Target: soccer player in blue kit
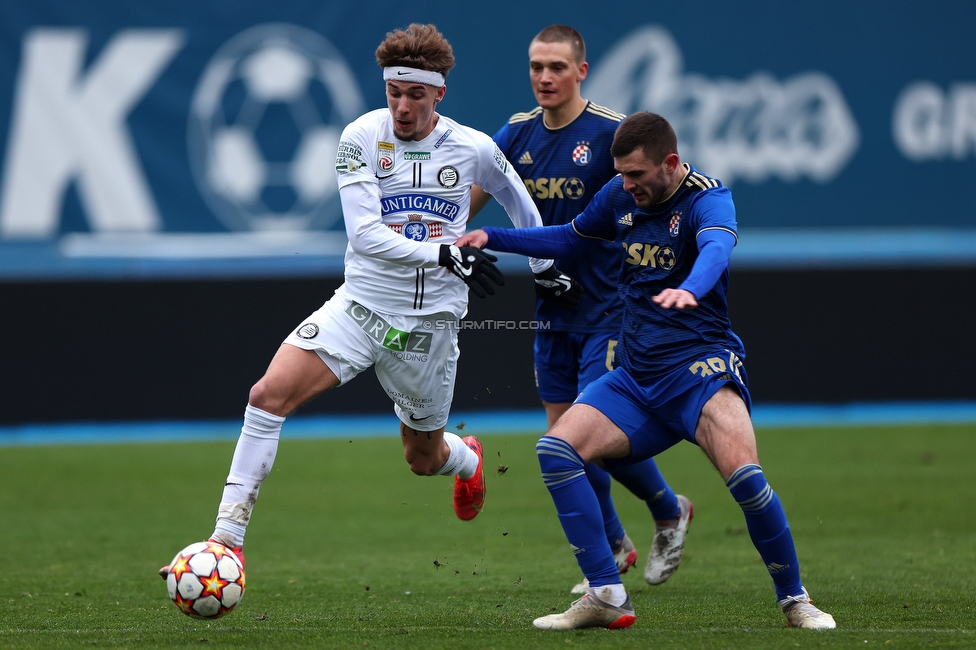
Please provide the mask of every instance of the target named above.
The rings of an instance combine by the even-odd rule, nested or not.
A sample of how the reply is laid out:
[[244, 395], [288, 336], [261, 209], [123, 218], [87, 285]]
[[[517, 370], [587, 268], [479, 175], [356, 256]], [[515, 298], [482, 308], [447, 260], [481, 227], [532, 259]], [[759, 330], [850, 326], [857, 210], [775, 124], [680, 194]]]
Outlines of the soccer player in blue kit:
[[[623, 115], [583, 99], [579, 88], [588, 71], [584, 40], [577, 30], [564, 25], [551, 25], [535, 36], [529, 47], [530, 81], [539, 106], [529, 112], [517, 113], [492, 137], [521, 177], [539, 209], [544, 225], [567, 224], [585, 207], [600, 188], [616, 174], [610, 152], [613, 136]], [[575, 255], [558, 259], [548, 274], [564, 272], [579, 282], [585, 290], [576, 307], [567, 307], [550, 297], [537, 300], [535, 318], [551, 328], [536, 332], [534, 351], [537, 384], [550, 430], [587, 384], [610, 370], [624, 308], [617, 295], [616, 282], [620, 264], [616, 243], [596, 241]], [[652, 585], [664, 583], [679, 567], [693, 508], [690, 500], [673, 492], [659, 471], [653, 459], [615, 470], [612, 476], [646, 503], [657, 525], [645, 568], [645, 580]], [[636, 563], [637, 552], [618, 517], [612, 500], [610, 475], [594, 463], [586, 463], [586, 474], [600, 501], [605, 531], [620, 572], [624, 572]], [[492, 198], [477, 186], [472, 187], [472, 215]], [[586, 593], [586, 579], [572, 588], [572, 593]], [[537, 277], [536, 282], [558, 282], [559, 277]]]
[[759, 463], [741, 341], [731, 329], [727, 306], [730, 254], [737, 240], [734, 204], [729, 189], [679, 159], [674, 128], [660, 115], [641, 111], [621, 121], [610, 149], [618, 175], [600, 190], [584, 211], [569, 224], [517, 230], [490, 227], [467, 234], [457, 244], [543, 257], [566, 258], [595, 238], [617, 242], [616, 258], [622, 263], [617, 289], [625, 311], [613, 370], [590, 384], [536, 447], [542, 474], [578, 562], [591, 586], [566, 612], [535, 619], [536, 628], [561, 630], [588, 627], [625, 628], [634, 622], [634, 609], [624, 588], [603, 531], [599, 502], [583, 471], [586, 462], [600, 462], [610, 468], [652, 457], [685, 439], [699, 446], [717, 469], [745, 516], [748, 532], [773, 581], [778, 603], [790, 626], [812, 629], [834, 629], [834, 618], [813, 605], [801, 581], [796, 551], [782, 504], [769, 485]]

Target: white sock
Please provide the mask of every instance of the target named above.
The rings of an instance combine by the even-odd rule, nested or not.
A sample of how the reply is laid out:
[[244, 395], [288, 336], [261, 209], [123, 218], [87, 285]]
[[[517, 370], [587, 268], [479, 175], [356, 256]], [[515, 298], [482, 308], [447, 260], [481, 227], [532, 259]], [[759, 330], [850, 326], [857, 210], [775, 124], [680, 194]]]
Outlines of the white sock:
[[243, 545], [244, 535], [247, 527], [229, 519], [222, 518], [218, 518], [214, 532], [211, 536], [211, 538], [229, 547], [238, 547]]
[[440, 475], [456, 475], [463, 479], [468, 479], [474, 476], [478, 466], [478, 455], [466, 445], [459, 436], [451, 432], [445, 431], [443, 436], [450, 449], [450, 454], [446, 464], [435, 474]]
[[240, 546], [243, 542], [244, 533], [261, 485], [270, 472], [275, 459], [281, 428], [285, 418], [271, 414], [248, 404], [245, 410], [244, 422], [218, 509], [218, 520], [214, 531], [217, 538], [224, 542], [230, 541], [232, 546]]
[[598, 598], [603, 601], [614, 606], [620, 607], [627, 601], [627, 594], [622, 583], [617, 583], [594, 588]]

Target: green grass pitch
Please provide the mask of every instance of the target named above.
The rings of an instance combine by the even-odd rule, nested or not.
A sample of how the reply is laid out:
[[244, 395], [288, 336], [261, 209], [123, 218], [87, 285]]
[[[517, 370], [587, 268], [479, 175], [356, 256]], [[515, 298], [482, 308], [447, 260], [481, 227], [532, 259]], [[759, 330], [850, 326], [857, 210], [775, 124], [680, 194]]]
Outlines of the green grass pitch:
[[641, 574], [654, 527], [644, 506], [618, 486], [613, 487], [619, 513], [641, 556], [637, 567], [623, 577], [637, 611], [637, 624], [626, 630], [538, 631], [531, 626], [532, 618], [566, 608], [573, 599], [568, 590], [580, 577], [539, 474], [533, 446], [539, 434], [503, 435], [473, 430], [485, 442], [488, 497], [484, 513], [469, 523], [454, 518], [449, 477], [416, 478], [407, 470], [397, 438], [288, 440], [287, 424], [272, 475], [264, 485], [247, 537], [248, 587], [241, 605], [228, 616], [212, 622], [189, 619], [172, 606], [156, 570], [186, 544], [208, 537], [233, 448], [233, 442], [0, 448], [0, 648], [110, 647], [183, 648], [694, 648], [976, 648], [976, 425], [959, 425], [759, 430], [760, 455], [768, 477], [788, 511], [805, 583], [818, 604], [837, 618], [838, 630], [823, 632], [789, 629], [774, 602], [771, 583], [745, 531], [741, 512], [699, 449], [682, 443], [657, 459], [674, 488], [694, 500], [695, 512], [681, 569], [664, 586], [649, 587]]

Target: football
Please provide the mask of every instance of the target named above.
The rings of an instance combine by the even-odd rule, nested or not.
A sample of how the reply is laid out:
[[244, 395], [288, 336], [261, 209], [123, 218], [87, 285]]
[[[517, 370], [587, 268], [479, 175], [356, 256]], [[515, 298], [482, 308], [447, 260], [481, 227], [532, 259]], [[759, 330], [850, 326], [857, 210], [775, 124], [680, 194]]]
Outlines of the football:
[[169, 596], [177, 607], [184, 613], [194, 618], [205, 619], [216, 619], [232, 611], [240, 601], [245, 589], [245, 574], [243, 565], [233, 551], [218, 543], [208, 541], [194, 543], [181, 550], [172, 560], [166, 582]]

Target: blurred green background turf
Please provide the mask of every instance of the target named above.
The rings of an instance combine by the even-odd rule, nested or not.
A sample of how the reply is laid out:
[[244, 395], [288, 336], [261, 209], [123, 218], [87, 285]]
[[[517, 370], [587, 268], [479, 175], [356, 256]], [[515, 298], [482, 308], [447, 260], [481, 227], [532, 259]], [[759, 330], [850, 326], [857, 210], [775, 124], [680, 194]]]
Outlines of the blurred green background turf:
[[654, 526], [643, 504], [616, 484], [613, 491], [620, 516], [640, 553], [639, 565], [623, 577], [637, 610], [637, 624], [624, 631], [541, 632], [531, 627], [532, 618], [565, 609], [574, 598], [568, 591], [581, 577], [540, 477], [534, 447], [538, 434], [499, 435], [473, 430], [484, 442], [488, 495], [485, 511], [471, 523], [455, 519], [449, 477], [420, 478], [410, 474], [397, 437], [288, 441], [286, 429], [271, 477], [265, 482], [247, 537], [248, 589], [239, 608], [214, 623], [185, 618], [170, 602], [156, 570], [185, 545], [208, 537], [234, 446], [233, 442], [16, 447], [0, 448], [0, 648], [109, 647], [334, 648], [591, 648], [976, 647], [976, 425], [913, 426], [759, 430], [760, 457], [769, 480], [786, 507], [798, 549], [804, 581], [818, 605], [835, 616], [839, 630], [818, 632], [789, 629], [775, 604], [771, 582], [749, 540], [740, 510], [699, 449], [685, 442], [657, 458], [672, 487], [694, 500], [695, 514], [681, 568], [665, 585], [650, 588], [641, 577]]

